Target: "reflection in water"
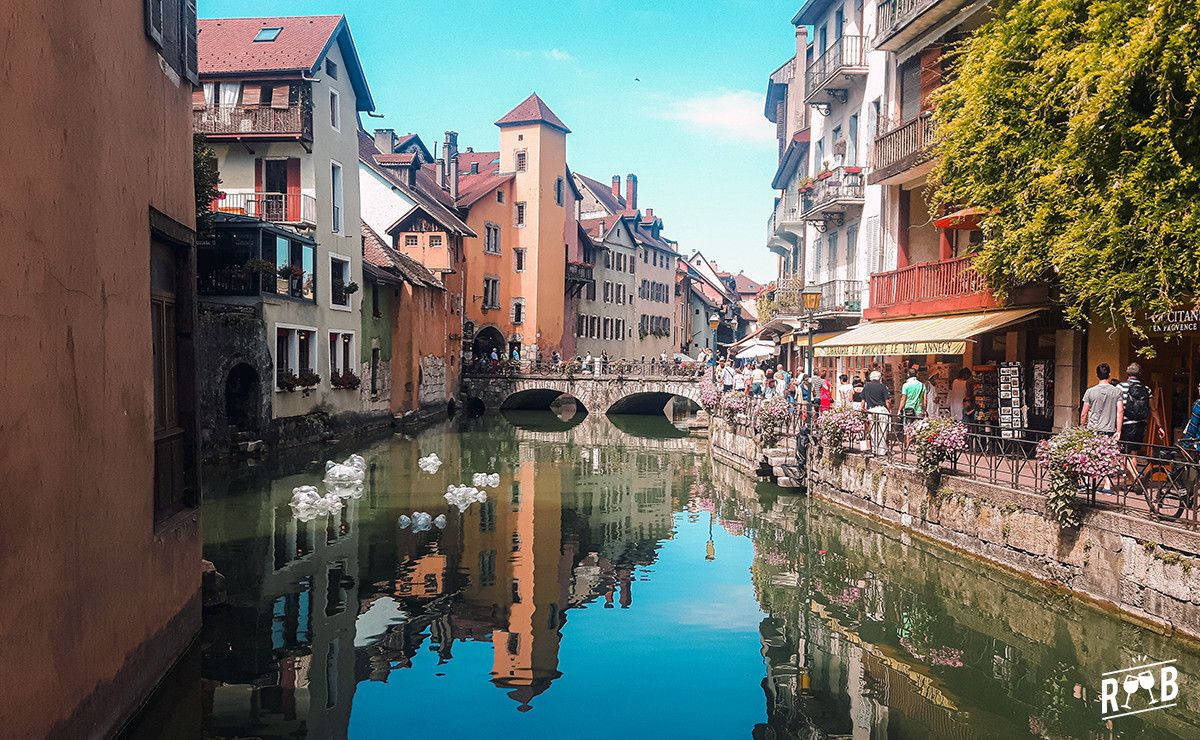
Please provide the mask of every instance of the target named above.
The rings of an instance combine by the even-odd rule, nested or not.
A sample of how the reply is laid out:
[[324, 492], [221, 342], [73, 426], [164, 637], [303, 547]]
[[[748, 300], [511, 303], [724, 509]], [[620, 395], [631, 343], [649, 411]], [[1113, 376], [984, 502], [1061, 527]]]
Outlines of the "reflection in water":
[[[708, 462], [701, 443], [681, 436], [666, 419], [616, 420], [594, 414], [564, 430], [551, 413], [509, 412], [407, 439], [397, 436], [362, 452], [368, 463], [364, 495], [333, 518], [298, 523], [287, 506], [292, 487], [312, 480], [313, 469], [283, 475], [264, 466], [208, 475], [205, 505], [206, 555], [227, 578], [228, 604], [206, 612], [203, 655], [204, 729], [215, 736], [300, 737], [503, 734], [570, 736], [802, 737], [1187, 736], [1199, 725], [1195, 705], [1128, 719], [1110, 735], [1099, 722], [1093, 691], [1102, 672], [1126, 665], [1134, 653], [1179, 660], [1181, 678], [1200, 673], [1200, 659], [1192, 650], [1035, 586], [821, 505], [788, 495]], [[468, 482], [475, 471], [498, 471], [501, 485], [461, 515], [442, 498], [448, 485]], [[445, 529], [419, 532], [397, 527], [397, 517], [416, 511], [447, 515]], [[417, 458], [433, 452], [444, 462], [433, 476], [417, 471]]]

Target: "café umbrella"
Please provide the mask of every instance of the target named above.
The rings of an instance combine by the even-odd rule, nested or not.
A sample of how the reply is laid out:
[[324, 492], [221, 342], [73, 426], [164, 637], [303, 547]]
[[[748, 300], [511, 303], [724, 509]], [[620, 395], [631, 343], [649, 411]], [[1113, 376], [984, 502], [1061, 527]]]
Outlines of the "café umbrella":
[[773, 343], [762, 341], [751, 344], [751, 345], [736, 354], [736, 358], [741, 359], [747, 359], [760, 358], [777, 355], [778, 351], [778, 347]]

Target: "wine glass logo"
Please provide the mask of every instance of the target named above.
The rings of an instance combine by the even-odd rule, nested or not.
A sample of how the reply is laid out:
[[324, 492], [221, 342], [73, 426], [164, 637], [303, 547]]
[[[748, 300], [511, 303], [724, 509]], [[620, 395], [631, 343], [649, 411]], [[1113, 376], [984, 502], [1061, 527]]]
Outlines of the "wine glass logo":
[[1152, 704], [1158, 703], [1153, 691], [1155, 683], [1155, 678], [1153, 674], [1150, 670], [1145, 670], [1137, 675], [1140, 688], [1145, 689], [1148, 693], [1150, 698], [1149, 703]]
[[1126, 695], [1126, 698], [1122, 708], [1128, 709], [1130, 705], [1130, 701], [1132, 697], [1140, 688], [1140, 682], [1137, 675], [1131, 673], [1125, 675], [1122, 682], [1122, 687]]

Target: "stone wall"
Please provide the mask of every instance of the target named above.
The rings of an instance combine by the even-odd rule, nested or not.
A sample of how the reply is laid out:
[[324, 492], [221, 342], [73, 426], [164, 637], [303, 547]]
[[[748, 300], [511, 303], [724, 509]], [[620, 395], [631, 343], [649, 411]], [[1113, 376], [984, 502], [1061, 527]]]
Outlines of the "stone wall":
[[1143, 518], [1100, 510], [1087, 511], [1078, 529], [1063, 530], [1043, 516], [1045, 497], [948, 475], [943, 477], [935, 492], [928, 490], [924, 479], [909, 467], [850, 452], [839, 466], [814, 453], [809, 463], [812, 473], [809, 490], [811, 494], [1079, 594], [1143, 620], [1200, 638], [1200, 540], [1194, 533]]
[[436, 355], [426, 355], [420, 359], [420, 368], [418, 394], [418, 404], [423, 409], [438, 405], [445, 405], [447, 401], [446, 368], [444, 358]]
[[266, 434], [270, 428], [274, 378], [273, 362], [269, 350], [266, 325], [255, 307], [204, 304], [198, 315], [196, 337], [200, 348], [197, 372], [199, 395], [198, 413], [203, 457], [210, 458], [226, 454], [230, 451], [231, 430], [226, 417], [226, 383], [231, 371], [239, 365], [246, 364], [258, 378], [257, 390], [253, 392], [253, 412], [251, 422], [243, 426], [249, 431]]

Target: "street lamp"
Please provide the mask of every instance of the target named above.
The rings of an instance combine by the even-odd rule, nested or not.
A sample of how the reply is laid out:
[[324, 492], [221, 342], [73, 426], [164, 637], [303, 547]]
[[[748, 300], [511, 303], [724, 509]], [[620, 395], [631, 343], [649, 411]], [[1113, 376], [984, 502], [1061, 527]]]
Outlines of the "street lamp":
[[708, 319], [708, 324], [711, 330], [715, 332], [720, 322], [720, 318], [717, 313], [713, 312]]
[[814, 316], [816, 311], [820, 306], [823, 291], [814, 286], [809, 286], [801, 293], [803, 305], [807, 313], [808, 335], [807, 373], [810, 377], [813, 373], [813, 361], [815, 322]]

